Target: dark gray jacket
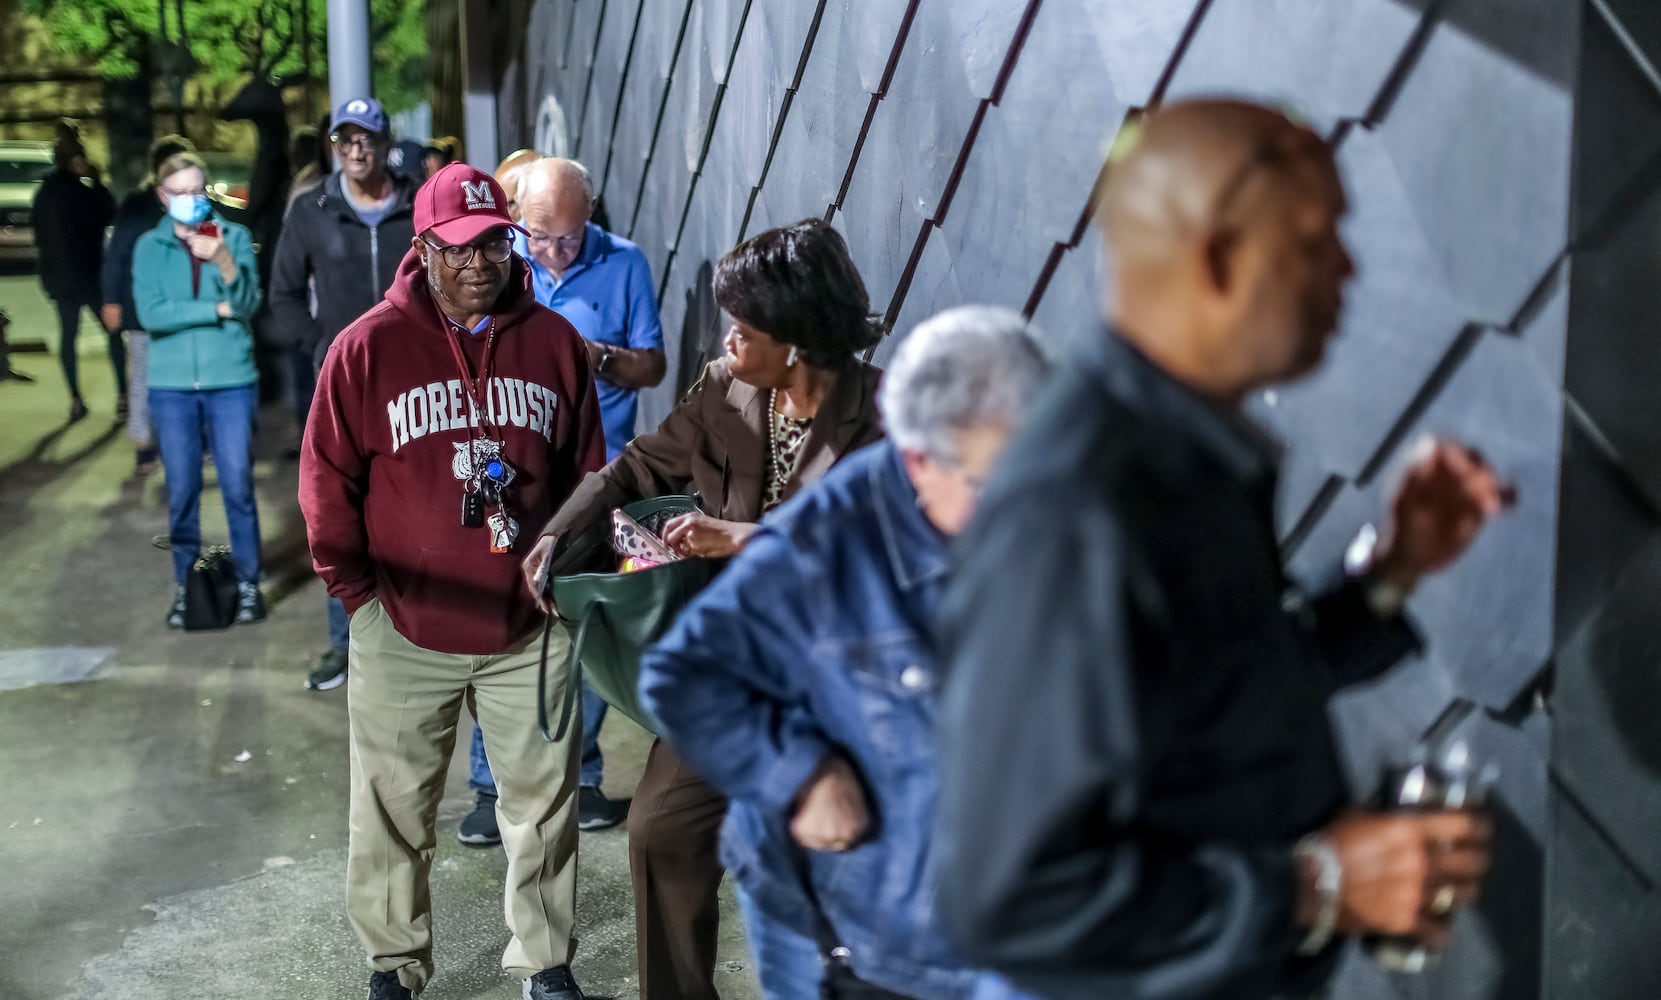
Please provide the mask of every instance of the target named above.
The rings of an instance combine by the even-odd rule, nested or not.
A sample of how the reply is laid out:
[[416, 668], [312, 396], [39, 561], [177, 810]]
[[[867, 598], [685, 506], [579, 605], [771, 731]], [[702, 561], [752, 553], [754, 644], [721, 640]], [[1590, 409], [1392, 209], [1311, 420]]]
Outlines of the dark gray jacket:
[[[346, 327], [383, 300], [413, 239], [413, 184], [396, 174], [392, 175], [397, 197], [389, 213], [373, 228], [365, 225], [344, 196], [340, 174], [334, 173], [322, 185], [294, 200], [279, 238], [270, 281], [269, 302], [278, 341], [310, 352], [319, 363], [330, 342]], [[313, 318], [310, 307], [310, 280], [315, 280], [317, 315]]]
[[943, 774], [939, 816], [941, 912], [973, 963], [1005, 973], [1022, 987], [1052, 1000], [1252, 1000], [1293, 991], [1323, 976], [1337, 947], [1314, 961], [1295, 957], [1293, 843], [1332, 818], [1349, 799], [1325, 710], [1337, 687], [1372, 677], [1415, 648], [1416, 637], [1402, 619], [1377, 620], [1354, 583], [1302, 602], [1283, 572], [1272, 519], [1278, 465], [1272, 449], [1239, 418], [1191, 392], [1121, 340], [1104, 337], [1108, 356], [1063, 375], [1039, 403], [955, 550], [959, 561], [942, 610], [947, 672], [939, 725]]

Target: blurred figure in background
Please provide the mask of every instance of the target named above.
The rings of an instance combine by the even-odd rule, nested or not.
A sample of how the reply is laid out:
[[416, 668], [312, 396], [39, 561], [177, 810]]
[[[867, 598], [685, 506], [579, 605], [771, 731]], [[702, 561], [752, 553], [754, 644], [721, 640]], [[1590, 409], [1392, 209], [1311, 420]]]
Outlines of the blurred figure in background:
[[[632, 501], [691, 492], [708, 512], [684, 515], [668, 522], [665, 541], [685, 555], [724, 560], [742, 549], [765, 514], [817, 480], [845, 456], [881, 437], [875, 397], [880, 371], [857, 356], [880, 339], [882, 329], [842, 235], [820, 220], [810, 219], [756, 235], [721, 258], [714, 271], [714, 299], [732, 320], [725, 339], [726, 356], [712, 363], [656, 431], [636, 437], [601, 472], [588, 476], [547, 525], [523, 567], [532, 592], [559, 538], [607, 523], [612, 511]], [[713, 1000], [721, 867], [717, 840], [727, 800], [660, 740], [651, 749], [628, 818], [642, 1000]]]
[[523, 148], [512, 152], [499, 163], [493, 175], [508, 197], [508, 213], [517, 220], [521, 217], [518, 199], [519, 188], [525, 168], [542, 158], [542, 154], [533, 149]]
[[148, 401], [149, 334], [140, 327], [132, 291], [133, 256], [137, 240], [160, 222], [167, 212], [156, 190], [156, 173], [163, 163], [178, 153], [195, 151], [192, 142], [183, 136], [168, 134], [155, 139], [149, 150], [149, 172], [141, 185], [123, 198], [116, 213], [112, 234], [102, 262], [102, 323], [108, 334], [125, 338], [129, 406], [127, 432], [135, 447], [135, 471], [142, 475], [155, 471], [159, 458]]
[[291, 213], [294, 204], [301, 196], [319, 187], [335, 168], [334, 144], [326, 140], [332, 121], [332, 114], [325, 114], [314, 130], [310, 130], [312, 137], [310, 155], [302, 158], [304, 140], [300, 137], [308, 130], [304, 128], [296, 134], [294, 148], [291, 155], [291, 163], [296, 171], [291, 183], [288, 199], [288, 208]]
[[[938, 785], [934, 725], [938, 665], [935, 620], [947, 573], [947, 545], [968, 521], [985, 479], [1049, 369], [1039, 339], [1018, 314], [986, 306], [950, 310], [922, 324], [899, 346], [879, 395], [888, 439], [855, 454], [767, 521], [728, 568], [691, 604], [643, 663], [641, 694], [670, 744], [731, 801], [723, 833], [723, 861], [737, 876], [748, 941], [768, 1000], [813, 998], [826, 975], [850, 974], [899, 995], [934, 1000], [968, 1000], [980, 977], [948, 942], [935, 914], [933, 827]], [[830, 961], [834, 947], [848, 948], [849, 959]]]
[[[335, 112], [327, 139], [341, 167], [293, 204], [276, 251], [271, 284], [271, 309], [278, 336], [289, 345], [302, 429], [311, 406], [316, 375], [330, 343], [344, 329], [383, 300], [414, 237], [413, 196], [417, 185], [388, 171], [385, 158], [391, 141], [388, 120], [379, 102], [367, 97], [345, 101]], [[349, 618], [339, 600], [328, 598], [328, 646], [306, 680], [308, 690], [330, 691], [345, 683], [348, 664]]]
[[447, 165], [461, 160], [461, 144], [457, 138], [450, 136], [430, 139], [423, 149], [426, 176], [430, 177]]
[[1370, 572], [1310, 599], [1284, 576], [1274, 527], [1277, 454], [1241, 412], [1248, 395], [1315, 371], [1336, 328], [1352, 263], [1338, 232], [1347, 202], [1331, 151], [1320, 136], [1269, 109], [1232, 101], [1173, 104], [1150, 115], [1130, 152], [1109, 167], [1099, 213], [1116, 280], [1097, 354], [1059, 377], [1022, 430], [963, 539], [941, 616], [948, 663], [941, 715], [940, 913], [972, 962], [1005, 973], [1020, 987], [1052, 1000], [1246, 1000], [1307, 992], [1327, 978], [1346, 935], [1407, 935], [1433, 949], [1446, 945], [1453, 911], [1473, 901], [1488, 861], [1489, 822], [1473, 812], [1383, 814], [1353, 810], [1325, 711], [1337, 687], [1373, 678], [1419, 646], [1400, 610], [1418, 579], [1455, 561], [1504, 501], [1500, 482], [1473, 452], [1439, 444], [1402, 481]]
[[387, 161], [389, 170], [410, 180], [418, 187], [428, 178], [425, 143], [417, 140], [406, 138], [395, 140], [388, 152]]
[[[31, 221], [39, 254], [39, 275], [45, 294], [55, 302], [60, 324], [59, 357], [70, 399], [69, 420], [80, 420], [88, 411], [79, 384], [76, 345], [83, 308], [97, 314], [102, 303], [101, 272], [105, 229], [114, 221], [116, 204], [70, 124], [60, 123], [58, 140], [54, 148], [54, 171], [45, 178], [32, 203]], [[116, 416], [127, 416], [127, 379], [125, 349], [118, 333], [106, 332], [109, 356], [115, 371], [118, 392]]]
[[229, 529], [239, 595], [236, 623], [262, 622], [267, 612], [258, 585], [262, 569], [259, 527], [253, 477], [253, 426], [259, 402], [250, 323], [262, 300], [249, 230], [214, 214], [207, 192], [210, 179], [204, 162], [191, 152], [172, 155], [156, 171], [156, 194], [168, 214], [139, 238], [134, 249], [133, 297], [138, 323], [152, 338], [149, 362], [150, 406], [158, 437], [168, 496], [169, 536], [177, 590], [165, 620], [169, 628], [184, 627], [184, 583], [201, 549], [200, 518], [204, 441], [211, 447]]

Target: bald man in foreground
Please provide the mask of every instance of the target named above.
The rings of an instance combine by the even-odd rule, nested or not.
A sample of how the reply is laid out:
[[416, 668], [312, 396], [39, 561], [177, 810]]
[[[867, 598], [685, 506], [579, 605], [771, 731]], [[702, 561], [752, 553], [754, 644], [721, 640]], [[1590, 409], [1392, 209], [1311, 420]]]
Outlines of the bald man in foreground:
[[1296, 992], [1324, 981], [1342, 937], [1372, 933], [1409, 936], [1433, 949], [1445, 946], [1453, 911], [1472, 902], [1488, 863], [1489, 821], [1468, 811], [1392, 816], [1352, 808], [1325, 712], [1333, 691], [1384, 672], [1418, 644], [1400, 610], [1418, 579], [1455, 561], [1505, 501], [1505, 487], [1475, 453], [1452, 443], [1430, 443], [1398, 487], [1370, 570], [1313, 599], [1291, 598], [1273, 528], [1276, 453], [1240, 412], [1248, 394], [1313, 372], [1335, 330], [1352, 264], [1337, 232], [1346, 201], [1333, 159], [1318, 136], [1261, 107], [1207, 101], [1174, 106], [1150, 116], [1132, 150], [1110, 167], [1099, 213], [1117, 279], [1099, 355], [1052, 385], [958, 546], [960, 564], [943, 613], [950, 668], [942, 703], [941, 911], [972, 963], [1004, 972], [1019, 988], [1045, 998], [1249, 999]]

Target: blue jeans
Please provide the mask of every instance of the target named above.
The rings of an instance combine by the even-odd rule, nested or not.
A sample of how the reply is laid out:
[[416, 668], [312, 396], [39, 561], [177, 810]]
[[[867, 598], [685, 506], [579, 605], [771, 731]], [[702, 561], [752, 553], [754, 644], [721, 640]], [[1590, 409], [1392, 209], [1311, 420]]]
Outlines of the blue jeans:
[[496, 796], [497, 790], [489, 766], [486, 754], [482, 729], [476, 722], [472, 732], [470, 751], [470, 763], [469, 786], [476, 791]]
[[[328, 624], [329, 645], [332, 650], [346, 651], [349, 645], [350, 635], [350, 617], [346, 610], [342, 601], [329, 596], [326, 601]], [[482, 747], [479, 752], [482, 758]]]
[[[582, 692], [583, 730], [583, 750], [579, 782], [583, 786], [600, 787], [603, 776], [603, 756], [598, 743], [598, 735], [609, 705], [585, 685]], [[489, 768], [481, 728], [475, 723], [470, 751], [470, 771], [469, 786], [476, 790], [496, 794], [495, 784]]]
[[819, 995], [819, 985], [823, 977], [823, 967], [816, 943], [810, 938], [764, 915], [740, 884], [737, 888], [737, 899], [746, 933], [746, 940], [766, 1000], [815, 1000]]
[[201, 549], [200, 500], [203, 487], [203, 444], [206, 439], [212, 451], [229, 528], [232, 556], [240, 582], [257, 582], [261, 573], [260, 536], [253, 477], [253, 426], [258, 404], [257, 385], [209, 390], [150, 389], [149, 400], [164, 469], [169, 511], [169, 532], [176, 584], [182, 586]]

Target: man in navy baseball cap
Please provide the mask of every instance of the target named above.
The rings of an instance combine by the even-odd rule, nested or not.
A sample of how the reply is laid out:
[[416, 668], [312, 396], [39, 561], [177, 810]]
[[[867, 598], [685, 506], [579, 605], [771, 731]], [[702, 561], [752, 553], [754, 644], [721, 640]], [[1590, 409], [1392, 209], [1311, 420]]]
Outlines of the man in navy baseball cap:
[[381, 104], [373, 98], [354, 98], [343, 103], [336, 110], [333, 117], [331, 129], [334, 135], [339, 135], [343, 126], [353, 125], [367, 132], [385, 135], [389, 132], [388, 119]]
[[[382, 300], [415, 233], [413, 203], [417, 181], [398, 176], [387, 170], [391, 139], [387, 115], [379, 102], [367, 96], [341, 102], [329, 122], [328, 137], [340, 170], [293, 203], [277, 243], [268, 297], [277, 334], [287, 346], [304, 426], [315, 381], [316, 370], [334, 337]], [[348, 675], [350, 624], [343, 603], [330, 599], [328, 645], [305, 682], [309, 690], [323, 692], [343, 687]]]

